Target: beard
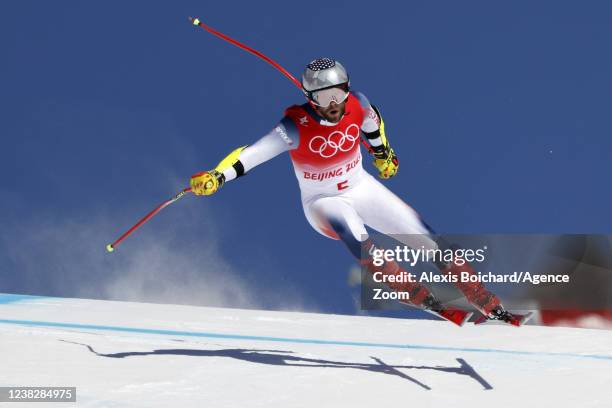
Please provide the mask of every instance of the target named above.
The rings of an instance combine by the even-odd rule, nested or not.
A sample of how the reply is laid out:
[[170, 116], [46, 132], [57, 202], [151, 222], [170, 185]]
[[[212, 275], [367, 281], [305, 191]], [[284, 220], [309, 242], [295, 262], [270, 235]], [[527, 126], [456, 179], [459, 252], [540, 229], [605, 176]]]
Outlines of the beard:
[[330, 122], [335, 123], [339, 122], [345, 113], [346, 103], [341, 103], [343, 104], [331, 106], [324, 109], [319, 108], [318, 113], [325, 119]]

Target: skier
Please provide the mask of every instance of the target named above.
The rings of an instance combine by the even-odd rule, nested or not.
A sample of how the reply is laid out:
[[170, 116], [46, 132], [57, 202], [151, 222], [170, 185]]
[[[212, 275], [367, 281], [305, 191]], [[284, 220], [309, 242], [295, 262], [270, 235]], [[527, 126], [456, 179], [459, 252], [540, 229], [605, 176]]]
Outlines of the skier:
[[[301, 83], [308, 103], [289, 107], [281, 121], [267, 134], [253, 144], [237, 148], [221, 161], [213, 170], [197, 173], [191, 177], [190, 184], [195, 195], [211, 195], [218, 191], [225, 183], [243, 175], [258, 165], [284, 152], [289, 152], [300, 188], [303, 207], [307, 220], [315, 230], [327, 237], [343, 241], [354, 256], [371, 272], [380, 271], [387, 275], [396, 275], [405, 272], [397, 262], [385, 262], [381, 267], [374, 266], [372, 256], [361, 260], [362, 248], [370, 255], [375, 246], [368, 236], [365, 225], [384, 234], [404, 234], [397, 238], [410, 247], [435, 249], [443, 245], [432, 238], [431, 233], [415, 211], [363, 169], [360, 140], [365, 138], [380, 178], [387, 179], [396, 175], [399, 168], [398, 158], [386, 137], [384, 123], [380, 112], [363, 94], [349, 90], [349, 76], [341, 63], [329, 58], [320, 58], [309, 63], [303, 73]], [[389, 284], [393, 290], [409, 292], [409, 302], [416, 306], [436, 313], [461, 325], [468, 314], [457, 309], [445, 308], [423, 284], [406, 282]], [[487, 318], [508, 321], [511, 316], [502, 306], [499, 299], [480, 283], [463, 283], [459, 280], [456, 285], [470, 302]], [[476, 272], [467, 264], [437, 262], [437, 267], [444, 273], [459, 276], [461, 271]]]

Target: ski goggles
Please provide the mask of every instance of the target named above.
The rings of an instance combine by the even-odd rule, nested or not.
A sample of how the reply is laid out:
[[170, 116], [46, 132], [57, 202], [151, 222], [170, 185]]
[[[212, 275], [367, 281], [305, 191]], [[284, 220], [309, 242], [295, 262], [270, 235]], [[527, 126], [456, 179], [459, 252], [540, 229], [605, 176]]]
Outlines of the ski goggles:
[[349, 94], [348, 90], [344, 87], [345, 88], [335, 87], [314, 91], [310, 93], [310, 98], [315, 105], [325, 108], [329, 106], [333, 102], [339, 104], [343, 102], [348, 98]]

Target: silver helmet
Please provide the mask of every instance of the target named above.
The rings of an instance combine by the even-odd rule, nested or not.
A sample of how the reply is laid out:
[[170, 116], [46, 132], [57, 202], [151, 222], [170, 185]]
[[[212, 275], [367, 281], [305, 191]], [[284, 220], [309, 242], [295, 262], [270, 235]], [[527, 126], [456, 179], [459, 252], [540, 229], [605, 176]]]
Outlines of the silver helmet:
[[308, 97], [314, 91], [344, 84], [349, 85], [349, 77], [347, 72], [340, 62], [334, 60], [329, 58], [318, 58], [309, 63], [306, 67], [302, 76], [302, 86]]

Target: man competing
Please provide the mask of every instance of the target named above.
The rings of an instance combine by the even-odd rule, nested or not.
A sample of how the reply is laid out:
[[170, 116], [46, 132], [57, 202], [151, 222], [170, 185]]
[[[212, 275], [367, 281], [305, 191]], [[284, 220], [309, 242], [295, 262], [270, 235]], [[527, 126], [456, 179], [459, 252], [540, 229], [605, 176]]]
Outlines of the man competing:
[[[378, 109], [371, 104], [363, 94], [349, 91], [349, 75], [339, 62], [328, 58], [319, 58], [308, 64], [303, 74], [301, 84], [309, 103], [289, 107], [276, 127], [252, 145], [239, 147], [222, 160], [214, 169], [195, 174], [189, 182], [195, 195], [210, 195], [218, 191], [225, 183], [243, 175], [258, 165], [284, 152], [289, 152], [300, 187], [303, 207], [307, 220], [316, 231], [330, 238], [343, 241], [354, 256], [370, 271], [381, 270], [387, 275], [396, 275], [405, 271], [395, 262], [387, 262], [381, 267], [374, 266], [372, 257], [361, 260], [362, 246], [368, 254], [375, 248], [368, 236], [365, 225], [384, 234], [405, 234], [402, 239], [407, 246], [434, 250], [444, 244], [433, 241], [428, 229], [415, 211], [363, 169], [360, 143], [362, 136], [369, 146], [380, 178], [387, 179], [398, 173], [399, 161], [386, 136], [383, 119]], [[455, 309], [445, 308], [423, 284], [407, 282], [388, 285], [394, 290], [409, 292], [411, 304], [434, 312], [458, 324], [462, 324], [467, 315]], [[513, 316], [504, 310], [497, 296], [488, 291], [481, 283], [463, 283], [459, 280], [456, 285], [470, 302], [487, 318], [507, 321]], [[462, 272], [475, 273], [469, 264], [445, 263], [438, 262], [437, 267], [444, 273], [458, 276]]]

